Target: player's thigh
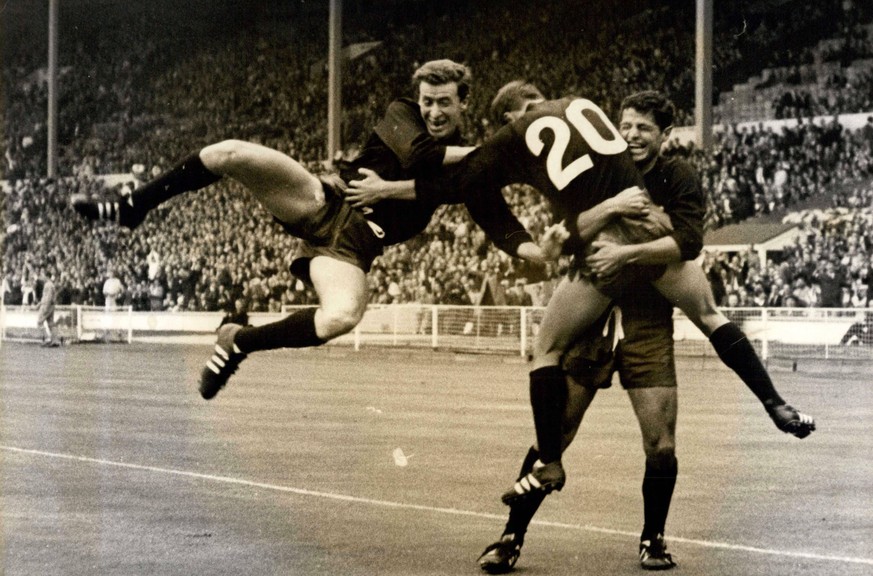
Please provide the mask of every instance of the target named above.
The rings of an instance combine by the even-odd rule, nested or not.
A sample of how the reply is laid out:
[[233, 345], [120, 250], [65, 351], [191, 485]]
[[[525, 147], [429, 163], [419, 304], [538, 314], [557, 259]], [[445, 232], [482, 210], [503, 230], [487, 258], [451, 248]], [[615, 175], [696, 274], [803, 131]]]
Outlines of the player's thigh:
[[678, 404], [677, 387], [661, 387], [634, 388], [628, 390], [629, 397], [638, 420], [642, 435], [644, 449], [647, 456], [653, 456], [659, 452], [675, 449], [675, 433]]
[[284, 222], [293, 223], [299, 221], [301, 217], [314, 212], [324, 203], [324, 193], [321, 181], [298, 162], [286, 154], [259, 144], [237, 140], [227, 140], [205, 147], [200, 153], [201, 159], [207, 168], [237, 181], [244, 185], [252, 194], [269, 212]]
[[536, 364], [545, 365], [556, 364], [562, 352], [567, 349], [577, 336], [594, 323], [606, 309], [611, 301], [608, 297], [599, 292], [591, 283], [584, 279], [571, 280], [565, 277], [553, 294], [547, 306], [534, 347], [534, 368], [541, 367]]
[[369, 297], [369, 288], [365, 273], [360, 267], [348, 262], [326, 256], [317, 256], [311, 259], [309, 267], [310, 279], [319, 298], [320, 308], [316, 315], [316, 327], [320, 321], [327, 321], [339, 324], [357, 324], [366, 309]]
[[708, 336], [717, 328], [729, 320], [718, 310], [709, 282], [700, 266], [692, 261], [684, 261], [669, 265], [663, 275], [653, 283], [656, 289], [675, 306], [679, 308]]

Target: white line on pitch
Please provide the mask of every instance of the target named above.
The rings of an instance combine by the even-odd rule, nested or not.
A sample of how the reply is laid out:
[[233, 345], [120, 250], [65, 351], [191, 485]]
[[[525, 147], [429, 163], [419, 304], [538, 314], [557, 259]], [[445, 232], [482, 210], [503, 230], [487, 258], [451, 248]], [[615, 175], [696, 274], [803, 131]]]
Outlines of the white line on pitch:
[[[334, 493], [317, 491], [209, 474], [93, 458], [71, 454], [58, 453], [0, 445], [0, 449], [5, 451], [109, 466], [199, 479], [258, 488], [326, 499], [386, 507], [489, 519], [504, 520], [504, 515], [449, 508], [437, 507], [366, 498]], [[697, 545], [703, 547], [749, 552], [786, 557], [867, 565], [873, 565], [873, 559], [768, 549], [741, 545], [671, 536], [669, 541]], [[638, 533], [592, 526], [548, 521], [534, 520], [533, 524], [550, 527], [633, 537], [637, 537]]]

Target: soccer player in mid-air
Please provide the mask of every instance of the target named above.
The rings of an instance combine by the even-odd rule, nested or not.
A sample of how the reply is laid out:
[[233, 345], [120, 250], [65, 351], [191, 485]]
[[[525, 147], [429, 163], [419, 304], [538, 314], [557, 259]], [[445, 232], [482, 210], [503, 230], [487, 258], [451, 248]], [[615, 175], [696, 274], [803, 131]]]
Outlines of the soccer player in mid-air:
[[767, 373], [743, 332], [717, 309], [703, 270], [690, 260], [659, 266], [661, 260], [650, 261], [645, 253], [625, 262], [620, 275], [606, 275], [606, 267], [594, 262], [589, 275], [586, 264], [587, 246], [597, 232], [589, 223], [601, 217], [594, 208], [610, 198], [621, 198], [621, 211], [605, 220], [624, 225], [623, 217], [630, 216], [643, 221], [648, 240], [668, 234], [671, 224], [652, 204], [628, 148], [627, 142], [598, 106], [587, 99], [571, 97], [547, 101], [533, 85], [518, 80], [501, 88], [492, 105], [498, 116], [510, 123], [463, 160], [459, 173], [461, 194], [482, 194], [515, 183], [526, 183], [538, 189], [550, 202], [556, 221], [564, 221], [569, 232], [575, 265], [558, 286], [548, 304], [533, 350], [533, 369], [530, 374], [530, 397], [540, 458], [531, 471], [502, 496], [508, 504], [533, 492], [559, 490], [567, 478], [561, 463], [562, 441], [562, 420], [567, 400], [566, 374], [560, 365], [561, 358], [577, 337], [597, 320], [613, 300], [640, 282], [651, 282], [671, 304], [681, 309], [710, 340], [723, 362], [735, 371], [761, 400], [779, 429], [803, 438], [815, 428], [813, 420], [786, 404], [775, 389]]
[[[103, 201], [76, 194], [70, 199], [75, 210], [92, 220], [112, 220], [132, 230], [141, 223], [150, 210], [178, 194], [204, 188], [226, 177], [240, 182], [288, 233], [304, 241], [292, 265], [292, 273], [310, 283], [319, 298], [319, 307], [298, 311], [278, 321], [257, 327], [228, 323], [219, 328], [214, 353], [201, 372], [200, 393], [206, 400], [215, 396], [249, 353], [263, 350], [317, 346], [352, 330], [364, 315], [369, 296], [366, 275], [374, 259], [382, 253], [384, 246], [404, 241], [423, 231], [438, 204], [459, 201], [459, 196], [440, 186], [445, 168], [461, 159], [471, 148], [462, 146], [460, 130], [469, 92], [470, 72], [467, 66], [448, 60], [427, 61], [412, 75], [418, 91], [418, 101], [403, 98], [393, 101], [367, 141], [360, 155], [339, 178], [319, 179], [290, 156], [255, 143], [228, 140], [204, 147], [164, 174], [133, 192], [130, 197]], [[543, 254], [505, 204], [498, 189], [495, 198], [482, 203], [495, 208], [481, 223], [500, 249], [513, 255], [541, 263]], [[389, 199], [356, 211], [344, 198], [347, 182], [368, 175], [367, 168], [390, 182], [422, 182], [406, 200]]]

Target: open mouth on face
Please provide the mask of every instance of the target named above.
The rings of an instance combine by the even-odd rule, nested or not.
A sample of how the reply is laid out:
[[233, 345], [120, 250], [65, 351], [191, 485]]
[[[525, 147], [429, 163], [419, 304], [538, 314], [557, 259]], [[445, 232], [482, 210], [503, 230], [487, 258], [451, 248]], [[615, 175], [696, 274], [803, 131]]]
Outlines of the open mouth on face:
[[629, 144], [628, 148], [632, 156], [643, 156], [647, 154], [648, 149], [645, 145], [637, 144]]
[[428, 127], [431, 132], [440, 132], [444, 130], [448, 124], [448, 120], [444, 117], [440, 118], [434, 119], [429, 119], [427, 123]]

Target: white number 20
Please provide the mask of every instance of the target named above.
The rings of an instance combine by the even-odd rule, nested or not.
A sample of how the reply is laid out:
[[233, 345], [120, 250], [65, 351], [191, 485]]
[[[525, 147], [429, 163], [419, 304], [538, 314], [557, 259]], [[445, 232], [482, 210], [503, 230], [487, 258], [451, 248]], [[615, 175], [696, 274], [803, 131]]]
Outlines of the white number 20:
[[[541, 156], [545, 144], [540, 134], [545, 130], [550, 130], [554, 135], [554, 141], [549, 151], [546, 161], [547, 174], [557, 190], [562, 190], [574, 179], [593, 166], [590, 155], [586, 154], [570, 162], [567, 166], [563, 166], [563, 157], [570, 143], [571, 133], [567, 121], [574, 127], [594, 151], [604, 155], [614, 155], [626, 150], [627, 144], [614, 126], [599, 107], [588, 99], [576, 99], [571, 102], [565, 113], [567, 120], [554, 116], [544, 116], [531, 123], [526, 132], [525, 139], [527, 146], [535, 156]], [[597, 129], [583, 113], [586, 109], [600, 117], [602, 125], [612, 131], [613, 139], [606, 140]]]

